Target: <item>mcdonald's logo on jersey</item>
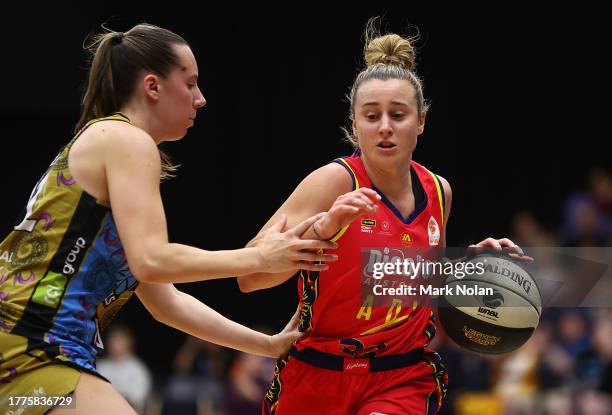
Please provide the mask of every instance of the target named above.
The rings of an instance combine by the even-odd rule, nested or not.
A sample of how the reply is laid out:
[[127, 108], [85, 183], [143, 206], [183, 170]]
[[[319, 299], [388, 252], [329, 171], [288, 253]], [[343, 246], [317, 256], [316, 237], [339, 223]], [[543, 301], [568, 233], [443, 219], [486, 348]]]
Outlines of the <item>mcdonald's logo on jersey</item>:
[[410, 234], [406, 232], [404, 232], [403, 234], [402, 232], [400, 239], [403, 244], [408, 245], [412, 245], [412, 238]]

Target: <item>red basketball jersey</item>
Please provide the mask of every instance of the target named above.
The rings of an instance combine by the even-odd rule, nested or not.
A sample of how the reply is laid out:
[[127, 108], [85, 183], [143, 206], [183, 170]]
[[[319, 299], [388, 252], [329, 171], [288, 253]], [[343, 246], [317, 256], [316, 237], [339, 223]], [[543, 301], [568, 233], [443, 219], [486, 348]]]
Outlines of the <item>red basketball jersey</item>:
[[[325, 353], [355, 357], [359, 357], [404, 353], [415, 348], [426, 346], [436, 332], [430, 306], [416, 305], [405, 296], [388, 299], [385, 306], [377, 306], [373, 295], [362, 294], [363, 286], [362, 277], [368, 273], [367, 264], [387, 258], [395, 251], [409, 247], [434, 247], [439, 244], [443, 230], [444, 202], [443, 188], [438, 177], [416, 162], [410, 161], [413, 188], [423, 188], [420, 202], [415, 201], [415, 210], [405, 219], [383, 194], [376, 212], [361, 217], [339, 232], [335, 238], [341, 247], [333, 252], [338, 254], [340, 260], [331, 263], [328, 270], [321, 272], [301, 271], [298, 281], [301, 309], [300, 330], [311, 330], [310, 334], [296, 343], [296, 349], [313, 348]], [[375, 188], [368, 177], [360, 155], [355, 155], [333, 161], [346, 168], [353, 180], [353, 190], [363, 187]]]

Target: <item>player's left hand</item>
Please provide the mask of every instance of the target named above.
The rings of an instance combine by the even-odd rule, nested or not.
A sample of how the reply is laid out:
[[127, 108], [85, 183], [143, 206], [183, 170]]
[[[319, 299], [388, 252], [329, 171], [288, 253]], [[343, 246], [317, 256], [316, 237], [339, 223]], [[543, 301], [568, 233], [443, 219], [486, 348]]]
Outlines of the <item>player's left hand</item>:
[[496, 239], [490, 237], [474, 245], [470, 245], [467, 250], [467, 256], [473, 255], [487, 249], [491, 249], [491, 248], [497, 252], [506, 254], [510, 257], [519, 261], [526, 262], [531, 262], [534, 260], [532, 257], [525, 255], [521, 248], [508, 238]]
[[299, 305], [294, 315], [284, 329], [278, 334], [270, 336], [270, 351], [269, 355], [276, 358], [286, 353], [298, 339], [305, 334], [298, 330], [300, 318], [300, 307]]

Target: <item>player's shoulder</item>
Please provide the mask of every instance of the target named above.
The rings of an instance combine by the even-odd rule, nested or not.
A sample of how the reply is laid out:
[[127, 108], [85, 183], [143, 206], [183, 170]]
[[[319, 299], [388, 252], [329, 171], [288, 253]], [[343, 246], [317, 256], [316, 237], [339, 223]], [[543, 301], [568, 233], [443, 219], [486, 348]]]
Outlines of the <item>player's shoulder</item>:
[[316, 187], [341, 194], [352, 191], [353, 181], [350, 174], [347, 169], [338, 163], [332, 161], [329, 163], [320, 167], [309, 174], [304, 181]]
[[440, 182], [443, 188], [444, 192], [445, 195], [447, 199], [452, 196], [452, 191], [451, 186], [448, 180], [445, 178], [439, 175], [436, 175]]
[[104, 152], [110, 151], [114, 154], [126, 153], [127, 154], [136, 152], [144, 157], [151, 156], [149, 157], [159, 158], [159, 152], [156, 144], [151, 136], [145, 131], [129, 123], [117, 120], [103, 120], [90, 125], [84, 132], [78, 141], [85, 142], [91, 142], [99, 151]]

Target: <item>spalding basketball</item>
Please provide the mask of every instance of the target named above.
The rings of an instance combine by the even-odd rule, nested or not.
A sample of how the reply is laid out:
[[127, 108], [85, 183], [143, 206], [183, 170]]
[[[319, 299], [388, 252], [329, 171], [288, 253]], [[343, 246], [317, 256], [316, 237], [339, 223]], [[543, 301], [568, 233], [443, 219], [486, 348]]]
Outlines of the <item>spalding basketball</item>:
[[531, 336], [539, 322], [541, 311], [541, 298], [539, 290], [531, 274], [522, 266], [504, 255], [487, 252], [475, 255], [462, 262], [474, 262], [474, 268], [480, 270], [482, 274], [475, 273], [460, 280], [451, 274], [446, 278], [444, 294], [439, 296], [438, 301], [439, 320], [449, 337], [462, 347], [477, 352], [487, 354], [497, 354], [512, 351], [524, 344]]

